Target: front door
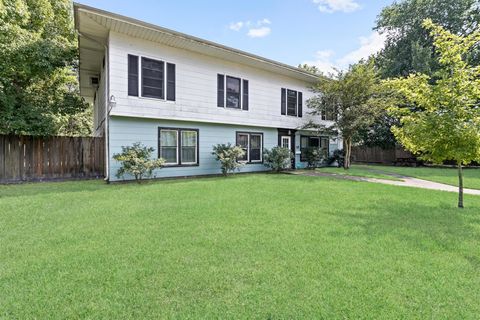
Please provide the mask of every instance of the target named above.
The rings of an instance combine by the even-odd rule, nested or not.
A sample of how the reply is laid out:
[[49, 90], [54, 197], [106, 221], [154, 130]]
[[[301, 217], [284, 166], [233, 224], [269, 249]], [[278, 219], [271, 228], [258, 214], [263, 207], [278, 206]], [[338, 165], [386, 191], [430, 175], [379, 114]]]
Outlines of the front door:
[[[295, 153], [295, 132], [297, 131], [290, 129], [285, 129], [279, 128], [278, 131], [278, 146], [288, 148], [294, 155]], [[295, 170], [295, 157], [293, 157], [291, 163], [291, 168]]]

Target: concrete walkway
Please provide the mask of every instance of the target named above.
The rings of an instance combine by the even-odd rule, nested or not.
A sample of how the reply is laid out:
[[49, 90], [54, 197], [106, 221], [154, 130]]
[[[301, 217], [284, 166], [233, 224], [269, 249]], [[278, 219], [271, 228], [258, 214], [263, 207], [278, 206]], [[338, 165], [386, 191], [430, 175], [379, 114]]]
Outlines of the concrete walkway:
[[[292, 173], [301, 175], [310, 176], [333, 177], [334, 178], [355, 181], [360, 181], [377, 183], [400, 186], [412, 187], [435, 190], [441, 191], [454, 192], [458, 193], [458, 187], [436, 182], [395, 174], [389, 173], [382, 171], [373, 169], [370, 171], [377, 173], [394, 177], [401, 180], [389, 180], [385, 179], [361, 177], [357, 176], [343, 175], [331, 173], [318, 172], [312, 171], [292, 172]], [[480, 190], [472, 189], [464, 189], [464, 194], [476, 195], [480, 195]]]

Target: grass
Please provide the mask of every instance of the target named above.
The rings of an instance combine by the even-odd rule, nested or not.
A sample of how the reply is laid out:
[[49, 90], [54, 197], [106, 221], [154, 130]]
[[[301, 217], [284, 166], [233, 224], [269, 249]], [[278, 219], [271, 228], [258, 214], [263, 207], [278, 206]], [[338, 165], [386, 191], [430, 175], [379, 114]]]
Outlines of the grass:
[[480, 197], [466, 196], [466, 210], [455, 209], [457, 194], [418, 189], [316, 177], [256, 174], [232, 177], [154, 182], [142, 185], [130, 184], [106, 185], [99, 181], [52, 183], [0, 186], [0, 318], [40, 319], [89, 318], [94, 319], [181, 318], [193, 319], [206, 318], [274, 319], [299, 318], [391, 318], [475, 319], [480, 313]]
[[[386, 172], [399, 174], [414, 177], [431, 181], [443, 183], [451, 185], [458, 186], [458, 172], [456, 168], [421, 167], [406, 167], [384, 166], [378, 166], [363, 166], [367, 169], [369, 168], [379, 170]], [[476, 168], [464, 168], [464, 188], [480, 189], [480, 169]]]
[[362, 177], [370, 178], [374, 178], [390, 180], [400, 180], [400, 179], [384, 174], [370, 170], [369, 171], [369, 167], [362, 165], [352, 165], [349, 170], [344, 170], [343, 168], [333, 167], [327, 167], [317, 168], [316, 171], [320, 172], [336, 174], [341, 175], [346, 175]]

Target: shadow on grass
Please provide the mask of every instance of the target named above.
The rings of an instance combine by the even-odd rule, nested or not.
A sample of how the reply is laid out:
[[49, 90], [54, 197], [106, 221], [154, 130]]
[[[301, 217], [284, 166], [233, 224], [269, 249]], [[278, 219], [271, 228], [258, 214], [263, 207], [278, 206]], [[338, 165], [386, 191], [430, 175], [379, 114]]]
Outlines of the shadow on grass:
[[346, 228], [333, 231], [328, 234], [340, 240], [354, 236], [374, 242], [380, 239], [393, 239], [405, 243], [407, 247], [416, 248], [421, 251], [429, 251], [436, 250], [463, 256], [474, 268], [480, 267], [480, 255], [470, 254], [479, 251], [471, 250], [462, 250], [462, 246], [480, 246], [480, 215], [478, 211], [478, 202], [465, 209], [458, 209], [453, 205], [448, 207], [444, 201], [434, 199], [431, 205], [420, 204], [410, 200], [403, 201], [388, 199], [388, 201], [380, 201], [373, 203], [358, 203], [353, 207], [342, 212], [334, 211], [328, 211], [324, 212]]
[[[191, 177], [168, 178], [150, 179], [146, 179], [139, 183], [133, 180], [120, 181], [108, 183], [101, 179], [95, 180], [45, 181], [47, 182], [30, 182], [15, 184], [0, 185], [0, 199], [10, 197], [17, 197], [56, 194], [82, 192], [115, 191], [132, 188], [145, 188], [160, 185], [166, 185], [203, 182], [214, 180], [225, 181], [241, 179], [250, 177], [254, 175], [258, 176], [267, 175], [266, 173], [249, 173], [245, 174], [237, 174], [226, 177], [219, 175]], [[269, 174], [267, 176], [273, 176]]]

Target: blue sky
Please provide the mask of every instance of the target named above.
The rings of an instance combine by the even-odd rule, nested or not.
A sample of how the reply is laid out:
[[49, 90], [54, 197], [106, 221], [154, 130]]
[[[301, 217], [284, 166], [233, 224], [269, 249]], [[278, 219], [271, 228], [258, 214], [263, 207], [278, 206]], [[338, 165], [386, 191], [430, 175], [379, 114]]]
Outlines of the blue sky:
[[160, 1], [148, 0], [77, 0], [81, 3], [155, 24], [256, 54], [295, 66], [305, 62], [316, 65], [323, 71], [332, 71], [331, 67], [343, 68], [379, 50], [383, 46], [384, 38], [372, 30], [377, 15], [384, 6], [391, 4], [394, 0], [240, 0], [233, 1], [229, 0], [164, 0]]

